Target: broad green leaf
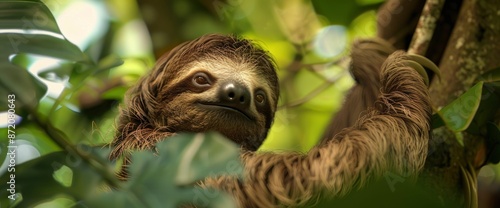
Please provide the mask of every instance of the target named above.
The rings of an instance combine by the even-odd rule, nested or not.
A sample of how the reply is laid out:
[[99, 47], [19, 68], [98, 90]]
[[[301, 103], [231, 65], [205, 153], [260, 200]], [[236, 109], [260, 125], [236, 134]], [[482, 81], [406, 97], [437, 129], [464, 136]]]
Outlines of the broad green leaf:
[[[40, 1], [21, 1], [17, 0], [15, 1], [0, 1], [0, 32], [0, 48], [2, 48], [3, 55], [10, 55], [20, 53], [31, 53], [74, 61], [90, 62], [86, 55], [76, 46], [64, 38], [60, 31], [54, 18], [49, 9]], [[0, 61], [5, 61], [7, 57], [0, 57]]]
[[50, 10], [39, 0], [4, 0], [0, 2], [0, 19], [2, 19], [2, 23], [0, 25], [0, 29], [34, 29], [57, 33], [60, 33], [60, 30], [59, 30], [55, 20], [51, 14]]
[[107, 207], [111, 206], [144, 207], [177, 207], [182, 204], [195, 204], [204, 207], [235, 207], [234, 202], [223, 192], [199, 188], [194, 184], [206, 177], [221, 174], [229, 174], [237, 176], [243, 170], [239, 161], [239, 147], [216, 133], [199, 133], [197, 134], [183, 134], [169, 138], [157, 144], [158, 157], [149, 151], [137, 152], [132, 155], [132, 163], [129, 167], [130, 178], [123, 189], [91, 198], [84, 203], [87, 207]]
[[[34, 54], [73, 61], [85, 63], [91, 63], [87, 56], [76, 46], [62, 37], [63, 36], [53, 36], [41, 34], [32, 34], [20, 32], [4, 32], [0, 30], [0, 46], [5, 54], [8, 52], [8, 56], [13, 54], [24, 53]], [[8, 57], [3, 56], [1, 61], [6, 61]]]
[[500, 107], [498, 104], [500, 101], [500, 81], [495, 81], [487, 82], [485, 83], [481, 81], [470, 89], [465, 93], [454, 101], [445, 107], [436, 114], [432, 116], [431, 121], [432, 128], [437, 128], [445, 124], [450, 130], [454, 131], [458, 142], [463, 146], [463, 137], [461, 132], [465, 130], [470, 133], [487, 136], [487, 143], [489, 151], [488, 160], [493, 163], [498, 163], [500, 160], [500, 140], [499, 136], [491, 136], [497, 134], [498, 128], [493, 128], [489, 124]]
[[[450, 126], [454, 128], [453, 131], [463, 131], [465, 127], [467, 132], [479, 135], [487, 135], [487, 124], [492, 121], [496, 112], [500, 109], [499, 103], [500, 101], [500, 81], [492, 81], [490, 82], [479, 83], [474, 87], [477, 89], [471, 89], [465, 94], [461, 96], [456, 100], [444, 108], [438, 113], [433, 115], [431, 119], [431, 124], [433, 129], [446, 125], [451, 129]], [[479, 101], [476, 97], [479, 93], [479, 87], [482, 83], [481, 95]], [[443, 112], [445, 112], [448, 117], [448, 122], [445, 122], [443, 118]], [[470, 112], [469, 116], [461, 117], [459, 113], [453, 114], [453, 112], [460, 112], [464, 115]], [[473, 120], [469, 122], [470, 116], [473, 116]], [[480, 102], [478, 107], [476, 108], [477, 101]], [[471, 91], [476, 90], [476, 95]]]
[[446, 126], [451, 130], [455, 132], [465, 131], [469, 126], [477, 111], [481, 100], [481, 96], [482, 92], [483, 82], [479, 82], [455, 100], [448, 105], [441, 109], [438, 113], [441, 118]]

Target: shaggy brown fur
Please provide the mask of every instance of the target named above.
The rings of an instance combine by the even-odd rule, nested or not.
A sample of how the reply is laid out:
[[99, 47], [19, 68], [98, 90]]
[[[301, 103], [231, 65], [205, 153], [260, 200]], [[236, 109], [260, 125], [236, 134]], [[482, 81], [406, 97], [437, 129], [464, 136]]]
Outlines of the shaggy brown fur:
[[365, 39], [357, 41], [353, 44], [351, 51], [351, 65], [350, 72], [356, 82], [347, 95], [344, 103], [342, 107], [332, 118], [322, 138], [322, 143], [326, 143], [344, 128], [350, 127], [361, 117], [366, 113], [368, 108], [372, 107], [379, 95], [380, 83], [380, 77], [379, 77], [382, 64], [390, 54], [396, 50], [382, 39], [374, 38], [372, 39]]
[[[128, 92], [118, 120], [118, 126], [116, 135], [111, 145], [113, 149], [110, 155], [110, 159], [114, 160], [125, 155], [124, 167], [131, 162], [127, 156], [132, 150], [152, 149], [157, 142], [178, 132], [202, 132], [212, 130], [218, 131], [227, 137], [242, 145], [243, 148], [254, 151], [259, 147], [265, 138], [274, 118], [279, 93], [278, 80], [275, 70], [275, 64], [266, 52], [249, 41], [232, 36], [214, 35], [206, 35], [190, 42], [185, 43], [178, 46], [158, 60], [150, 74], [144, 77], [132, 88]], [[227, 87], [227, 83], [240, 86], [247, 89], [250, 103], [244, 110], [233, 108], [222, 103], [221, 91]], [[256, 94], [264, 95], [264, 101], [259, 103], [255, 98]], [[200, 85], [195, 82], [200, 73], [204, 79]], [[124, 169], [119, 175], [122, 179], [127, 177]]]
[[371, 109], [350, 128], [344, 129], [331, 140], [312, 149], [308, 154], [292, 153], [263, 153], [247, 152], [242, 155], [246, 175], [243, 180], [228, 176], [206, 179], [202, 185], [204, 187], [214, 187], [231, 193], [242, 207], [302, 206], [312, 202], [319, 197], [335, 197], [345, 195], [349, 190], [359, 188], [372, 179], [379, 178], [388, 171], [395, 174], [406, 175], [416, 175], [423, 166], [426, 158], [430, 127], [429, 122], [431, 110], [427, 88], [421, 76], [412, 68], [405, 65], [407, 58], [403, 52], [395, 52], [384, 62], [381, 72], [381, 95]]

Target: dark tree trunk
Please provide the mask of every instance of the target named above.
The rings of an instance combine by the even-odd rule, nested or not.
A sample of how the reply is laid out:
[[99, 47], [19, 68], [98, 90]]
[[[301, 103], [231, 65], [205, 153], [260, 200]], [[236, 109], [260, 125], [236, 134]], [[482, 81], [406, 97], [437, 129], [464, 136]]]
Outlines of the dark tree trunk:
[[[397, 48], [423, 54], [440, 66], [442, 79], [433, 79], [430, 88], [430, 93], [434, 109], [439, 109], [454, 100], [477, 82], [481, 80], [480, 75], [487, 71], [500, 66], [500, 5], [498, 1], [492, 0], [480, 0], [446, 1], [438, 13], [432, 11], [424, 18], [424, 22], [434, 22], [437, 29], [431, 29], [432, 37], [425, 45], [424, 50], [418, 46], [410, 45], [409, 37], [422, 35], [415, 31], [415, 25], [423, 5], [421, 1], [394, 1], [390, 0], [379, 10], [378, 19], [378, 36], [383, 38], [394, 44]], [[454, 133], [446, 129], [446, 127], [441, 127], [433, 131], [425, 168], [420, 178], [428, 188], [436, 191], [440, 199], [451, 199], [443, 201], [462, 204], [467, 207], [477, 206], [477, 195], [475, 189], [477, 185], [474, 181], [467, 181], [466, 174], [476, 179], [478, 170], [484, 165], [486, 154], [485, 137], [464, 133], [464, 147], [459, 144]], [[431, 4], [443, 4], [438, 0], [430, 0]], [[416, 28], [424, 28], [429, 26], [419, 24]]]
[[[461, 6], [457, 20], [440, 61], [442, 80], [433, 80], [430, 89], [430, 93], [434, 107], [439, 108], [445, 106], [480, 80], [479, 76], [485, 72], [500, 66], [500, 5], [498, 1], [492, 0], [464, 0]], [[467, 172], [475, 176], [485, 160], [484, 142], [485, 138], [476, 135], [464, 134], [464, 148], [459, 144], [453, 134], [442, 127], [434, 131], [426, 166], [423, 177], [427, 182], [444, 196], [451, 196], [453, 200], [462, 202], [467, 207], [467, 201], [471, 196], [467, 194], [468, 189], [460, 169], [470, 164], [472, 168]]]

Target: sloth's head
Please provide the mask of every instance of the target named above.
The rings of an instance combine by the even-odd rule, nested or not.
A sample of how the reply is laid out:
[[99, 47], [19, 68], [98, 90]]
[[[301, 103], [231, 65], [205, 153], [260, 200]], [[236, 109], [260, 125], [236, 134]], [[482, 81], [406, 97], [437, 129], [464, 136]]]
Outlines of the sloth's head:
[[130, 146], [139, 148], [151, 145], [141, 145], [137, 141], [149, 143], [148, 139], [160, 136], [164, 133], [217, 131], [249, 150], [256, 150], [263, 142], [273, 121], [279, 94], [278, 80], [275, 69], [275, 64], [267, 52], [258, 47], [249, 41], [232, 36], [214, 35], [206, 35], [192, 41], [181, 44], [159, 59], [151, 73], [140, 80], [138, 84], [129, 91], [119, 119], [118, 133], [113, 143], [119, 154]]

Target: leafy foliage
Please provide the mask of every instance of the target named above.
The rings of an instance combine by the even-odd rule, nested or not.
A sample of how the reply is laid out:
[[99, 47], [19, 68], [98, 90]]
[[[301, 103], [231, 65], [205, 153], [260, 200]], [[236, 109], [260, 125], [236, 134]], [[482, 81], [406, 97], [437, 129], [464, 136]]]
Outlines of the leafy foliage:
[[[222, 174], [240, 175], [242, 170], [239, 160], [239, 147], [217, 133], [197, 134], [184, 134], [173, 137], [157, 144], [158, 156], [149, 151], [144, 151], [133, 154], [133, 164], [129, 167], [131, 178], [125, 182], [114, 181], [115, 186], [113, 190], [106, 188], [109, 183], [104, 183], [103, 172], [112, 175], [113, 171], [112, 165], [105, 161], [109, 150], [100, 148], [93, 148], [82, 145], [78, 146], [79, 152], [60, 151], [48, 154], [17, 166], [15, 177], [15, 192], [22, 194], [22, 199], [15, 200], [14, 205], [21, 207], [32, 207], [54, 197], [70, 197], [82, 205], [89, 207], [107, 207], [111, 206], [130, 207], [176, 207], [181, 204], [195, 204], [214, 207], [234, 207], [234, 201], [223, 192], [198, 188], [196, 183], [206, 177]], [[3, 174], [0, 179], [1, 183], [6, 184], [10, 179], [10, 174]], [[1, 198], [1, 205], [7, 207], [11, 202], [6, 198]], [[8, 189], [1, 189], [0, 194], [5, 197], [10, 194]], [[87, 157], [92, 157], [96, 159], [91, 162]], [[108, 180], [117, 180], [108, 176]], [[97, 162], [104, 166], [96, 165]]]
[[[36, 106], [38, 102], [46, 92], [47, 89], [45, 85], [41, 83], [40, 78], [35, 74], [28, 73], [25, 69], [9, 62], [12, 55], [22, 53], [36, 54], [41, 55], [64, 59], [72, 61], [89, 62], [88, 58], [78, 48], [63, 37], [52, 15], [46, 6], [39, 1], [0, 1], [0, 10], [2, 21], [0, 25], [0, 48], [2, 48], [0, 55], [0, 72], [2, 75], [0, 78], [0, 97], [7, 97], [8, 92], [16, 94], [19, 102], [18, 106], [33, 110]], [[0, 110], [6, 110], [5, 98], [0, 101]], [[27, 91], [33, 93], [24, 93]]]
[[481, 100], [481, 96], [483, 84], [483, 82], [480, 82], [470, 89], [447, 106], [443, 107], [438, 113], [438, 114], [446, 126], [451, 130], [457, 132], [463, 131], [467, 129], [471, 123], [473, 118], [477, 111]]
[[[488, 155], [488, 161], [495, 164], [500, 162], [500, 134], [497, 126], [493, 123], [494, 115], [500, 108], [498, 105], [500, 98], [500, 69], [498, 68], [489, 71], [481, 76], [478, 83], [472, 87], [459, 97], [448, 105], [444, 107], [432, 117], [432, 125], [434, 129], [444, 125], [449, 129], [457, 133], [464, 132], [485, 136], [487, 138], [486, 142], [489, 150]], [[459, 143], [463, 145], [463, 142], [460, 136], [457, 136]]]
[[[9, 204], [21, 207], [32, 207], [47, 200], [63, 194], [71, 196], [75, 199], [82, 199], [94, 191], [101, 181], [101, 177], [97, 172], [93, 170], [89, 164], [83, 161], [79, 155], [75, 155], [65, 151], [58, 151], [46, 155], [17, 166], [15, 173], [15, 192], [18, 194], [15, 203], [3, 196], [0, 200], [2, 207], [8, 207]], [[71, 172], [72, 176], [63, 180], [71, 181], [71, 186], [67, 187], [55, 177], [56, 173], [64, 167], [69, 168]], [[3, 174], [0, 179], [1, 183], [5, 184], [10, 180], [11, 174]], [[89, 148], [88, 154], [99, 154], [104, 155], [104, 151]], [[4, 196], [12, 194], [11, 190], [3, 189], [0, 192]]]
[[132, 161], [134, 161], [129, 168], [130, 172], [130, 179], [123, 184], [123, 188], [112, 192], [102, 194], [83, 202], [90, 207], [107, 207], [111, 206], [128, 207], [177, 207], [182, 204], [194, 204], [205, 207], [234, 207], [234, 201], [224, 193], [214, 190], [205, 190], [195, 186], [197, 182], [208, 176], [223, 174], [240, 175], [242, 170], [239, 160], [239, 148], [219, 134], [215, 133], [199, 134], [178, 135], [157, 144], [157, 148], [159, 156], [155, 156], [149, 152], [139, 152], [133, 155]]

